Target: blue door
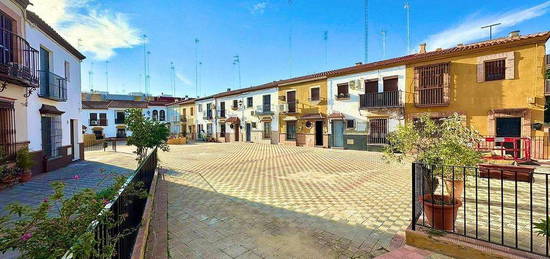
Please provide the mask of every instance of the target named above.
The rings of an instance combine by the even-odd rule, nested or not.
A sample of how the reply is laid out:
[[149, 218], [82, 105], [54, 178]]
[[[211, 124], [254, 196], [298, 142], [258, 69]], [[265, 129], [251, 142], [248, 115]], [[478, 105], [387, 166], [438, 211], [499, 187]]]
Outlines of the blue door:
[[344, 121], [333, 121], [332, 133], [333, 135], [333, 147], [343, 147], [344, 135]]

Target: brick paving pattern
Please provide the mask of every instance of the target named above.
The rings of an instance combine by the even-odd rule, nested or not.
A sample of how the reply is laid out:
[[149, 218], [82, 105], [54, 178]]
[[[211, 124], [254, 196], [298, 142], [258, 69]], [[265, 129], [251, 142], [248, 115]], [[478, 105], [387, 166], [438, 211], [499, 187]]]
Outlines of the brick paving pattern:
[[351, 257], [358, 258], [370, 258], [402, 245], [402, 239], [396, 237], [402, 236], [409, 223], [410, 211], [410, 169], [407, 165], [389, 164], [383, 161], [379, 153], [243, 143], [218, 143], [177, 146], [171, 146], [171, 152], [159, 154], [162, 165], [170, 170], [167, 176], [169, 251], [171, 258], [272, 258], [276, 257], [319, 258]]

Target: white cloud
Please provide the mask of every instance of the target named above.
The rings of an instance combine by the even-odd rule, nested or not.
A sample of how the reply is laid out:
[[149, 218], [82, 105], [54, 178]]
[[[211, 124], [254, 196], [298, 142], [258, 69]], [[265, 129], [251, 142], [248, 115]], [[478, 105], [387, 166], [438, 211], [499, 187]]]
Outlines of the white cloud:
[[176, 72], [176, 77], [185, 85], [191, 86], [192, 85], [192, 81], [187, 77], [179, 72]]
[[267, 2], [263, 1], [264, 2], [255, 3], [251, 9], [251, 13], [255, 15], [258, 14], [262, 14], [264, 13], [266, 8], [267, 8]]
[[94, 0], [41, 0], [36, 2], [30, 8], [49, 24], [53, 27], [73, 45], [82, 51], [91, 53], [95, 59], [101, 60], [105, 60], [115, 55], [115, 50], [121, 48], [130, 48], [143, 43], [139, 31], [129, 24], [127, 16], [122, 13], [112, 12], [103, 8], [101, 11], [91, 5]]
[[454, 46], [459, 43], [467, 43], [482, 39], [487, 38], [489, 33], [487, 29], [481, 29], [481, 27], [487, 25], [495, 23], [500, 23], [502, 24], [492, 28], [494, 34], [525, 21], [544, 15], [550, 11], [550, 0], [543, 3], [526, 9], [516, 10], [498, 14], [488, 15], [473, 14], [466, 18], [458, 25], [428, 37], [425, 41], [429, 49], [442, 48], [448, 48]]

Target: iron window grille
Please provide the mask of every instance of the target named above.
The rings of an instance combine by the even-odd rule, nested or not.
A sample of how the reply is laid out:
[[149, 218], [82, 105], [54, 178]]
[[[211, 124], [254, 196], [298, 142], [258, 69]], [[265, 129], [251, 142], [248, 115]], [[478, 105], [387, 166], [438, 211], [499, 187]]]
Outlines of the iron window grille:
[[263, 131], [263, 138], [266, 139], [270, 139], [271, 137], [271, 122], [264, 122], [263, 125], [264, 126]]
[[296, 140], [296, 122], [294, 121], [288, 121], [286, 126], [286, 139], [289, 140]]
[[484, 63], [485, 75], [485, 81], [487, 81], [500, 80], [505, 79], [505, 68], [506, 70], [505, 63], [505, 59], [500, 59], [502, 60], [487, 61]]

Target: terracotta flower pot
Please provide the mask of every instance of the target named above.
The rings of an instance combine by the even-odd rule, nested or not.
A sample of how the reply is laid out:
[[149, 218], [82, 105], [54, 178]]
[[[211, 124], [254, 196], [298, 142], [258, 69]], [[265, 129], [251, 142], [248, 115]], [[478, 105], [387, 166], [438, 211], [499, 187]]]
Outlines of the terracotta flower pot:
[[19, 181], [20, 183], [21, 181], [21, 183], [30, 181], [32, 177], [32, 175], [31, 171], [26, 171], [22, 173], [20, 178]]
[[423, 205], [424, 213], [427, 219], [429, 225], [436, 229], [443, 230], [452, 231], [456, 220], [458, 208], [462, 206], [462, 201], [456, 199], [452, 200], [452, 197], [446, 196], [426, 194], [418, 198]]
[[9, 175], [11, 176], [5, 176], [5, 177], [1, 179], [1, 182], [10, 185], [8, 184], [12, 184], [17, 181], [17, 178], [15, 176]]
[[[454, 197], [456, 199], [462, 200], [462, 196], [464, 188], [464, 181], [462, 180], [445, 180], [445, 184], [447, 192], [448, 192], [450, 197], [452, 198]], [[453, 197], [453, 192], [454, 192], [454, 196]]]

